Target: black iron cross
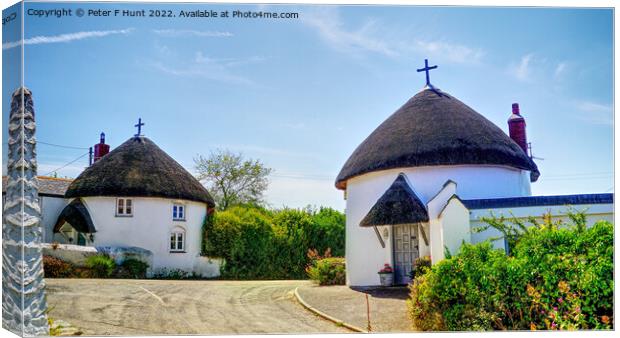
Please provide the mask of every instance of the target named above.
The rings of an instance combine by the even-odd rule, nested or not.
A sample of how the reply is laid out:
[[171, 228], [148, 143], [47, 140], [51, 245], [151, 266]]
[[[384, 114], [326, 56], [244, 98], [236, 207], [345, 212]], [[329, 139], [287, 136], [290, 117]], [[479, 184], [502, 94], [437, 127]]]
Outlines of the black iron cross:
[[141, 118], [139, 118], [139, 120], [137, 124], [135, 125], [134, 126], [138, 128], [138, 133], [134, 135], [137, 136], [135, 137], [141, 136], [141, 127], [145, 125], [141, 120]]
[[426, 74], [426, 86], [432, 87], [432, 85], [430, 83], [429, 71], [433, 69], [435, 69], [439, 67], [436, 65], [429, 67], [428, 65], [428, 61], [429, 60], [425, 59], [425, 67], [420, 69], [417, 69], [417, 72], [422, 72], [423, 70]]

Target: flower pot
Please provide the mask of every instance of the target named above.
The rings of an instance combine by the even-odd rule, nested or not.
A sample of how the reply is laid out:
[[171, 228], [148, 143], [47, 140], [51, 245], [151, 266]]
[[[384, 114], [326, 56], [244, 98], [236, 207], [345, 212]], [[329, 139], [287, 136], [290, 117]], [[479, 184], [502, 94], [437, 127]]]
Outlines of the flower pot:
[[393, 284], [393, 273], [379, 273], [380, 278], [380, 282], [381, 286], [392, 286]]

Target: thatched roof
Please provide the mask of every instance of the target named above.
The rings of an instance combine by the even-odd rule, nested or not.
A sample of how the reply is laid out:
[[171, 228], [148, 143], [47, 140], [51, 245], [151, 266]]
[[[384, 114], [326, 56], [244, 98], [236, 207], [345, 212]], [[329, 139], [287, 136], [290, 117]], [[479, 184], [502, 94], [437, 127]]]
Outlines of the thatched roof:
[[148, 138], [140, 136], [131, 138], [86, 169], [73, 181], [66, 192], [65, 197], [110, 196], [133, 197], [157, 197], [197, 201], [206, 203], [210, 207], [214, 207], [214, 200], [202, 184], [173, 159]]
[[379, 199], [360, 223], [360, 226], [365, 227], [387, 225], [410, 224], [429, 221], [428, 213], [425, 206], [409, 185], [404, 174], [400, 173], [396, 179], [385, 193]]
[[53, 231], [57, 234], [64, 223], [69, 223], [76, 231], [84, 233], [95, 233], [96, 230], [88, 211], [80, 199], [75, 199], [64, 208], [58, 218]]
[[424, 166], [473, 164], [488, 165], [501, 165], [531, 171], [533, 182], [538, 178], [539, 173], [536, 165], [518, 145], [496, 125], [457, 99], [446, 93], [438, 90], [425, 89], [414, 96], [379, 126], [358, 146], [342, 168], [336, 180], [336, 188], [345, 189], [347, 180], [353, 177], [375, 171], [398, 168]]

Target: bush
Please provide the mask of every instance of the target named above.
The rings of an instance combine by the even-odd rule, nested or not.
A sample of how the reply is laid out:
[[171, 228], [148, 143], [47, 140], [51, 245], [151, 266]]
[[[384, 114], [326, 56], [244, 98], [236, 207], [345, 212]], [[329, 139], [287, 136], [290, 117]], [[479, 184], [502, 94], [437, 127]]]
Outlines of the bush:
[[325, 258], [314, 261], [306, 270], [309, 278], [321, 285], [345, 285], [346, 281], [346, 276], [345, 259], [341, 257], [331, 257], [329, 258]]
[[421, 276], [427, 273], [430, 269], [432, 265], [431, 259], [430, 256], [426, 256], [422, 257], [416, 258], [413, 265], [412, 278], [416, 278]]
[[58, 258], [51, 256], [43, 255], [43, 260], [44, 278], [66, 278], [72, 276], [73, 269], [73, 265]]
[[408, 303], [410, 315], [416, 328], [420, 330], [475, 330], [596, 329], [613, 329], [613, 225], [607, 222], [599, 222], [589, 229], [576, 222], [571, 226], [547, 221], [543, 224], [529, 228], [513, 238], [514, 246], [510, 257], [501, 250], [494, 249], [489, 241], [475, 245], [465, 244], [461, 247], [460, 253], [433, 266], [428, 273], [416, 278], [411, 286], [411, 298]]
[[273, 211], [250, 206], [236, 206], [217, 213], [208, 219], [205, 226], [204, 254], [215, 257], [222, 257], [225, 261], [221, 270], [222, 278], [241, 279], [298, 279], [306, 277], [306, 267], [312, 261], [305, 255], [309, 249], [318, 249], [322, 252], [328, 249], [337, 250], [338, 253], [344, 253], [344, 215], [330, 208], [321, 208], [318, 212], [310, 208], [304, 210], [288, 209]]
[[114, 278], [132, 278], [136, 279], [139, 278], [141, 279], [146, 278], [146, 272], [148, 268], [148, 264], [143, 262], [136, 259], [131, 258], [125, 260], [121, 265], [117, 267], [116, 271], [114, 273]]
[[331, 208], [321, 207], [317, 212], [311, 209], [307, 209], [312, 218], [313, 227], [315, 228], [315, 236], [310, 246], [320, 252], [324, 252], [329, 249], [334, 256], [339, 257], [343, 257], [345, 254], [345, 215]]
[[181, 269], [175, 269], [161, 268], [154, 272], [153, 277], [153, 278], [157, 279], [176, 280], [180, 280], [193, 278], [193, 275], [188, 272]]
[[110, 277], [116, 266], [114, 260], [107, 255], [101, 254], [91, 256], [86, 259], [86, 266], [90, 269], [92, 273], [92, 277], [97, 278], [105, 278]]

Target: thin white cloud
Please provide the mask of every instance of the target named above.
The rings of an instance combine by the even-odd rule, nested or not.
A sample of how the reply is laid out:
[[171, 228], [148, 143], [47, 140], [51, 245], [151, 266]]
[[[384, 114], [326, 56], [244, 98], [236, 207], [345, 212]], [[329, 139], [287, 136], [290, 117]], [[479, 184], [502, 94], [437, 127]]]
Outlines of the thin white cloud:
[[530, 79], [531, 70], [530, 70], [534, 55], [532, 53], [522, 56], [520, 62], [516, 65], [512, 65], [511, 70], [512, 74], [518, 79], [522, 81], [526, 81]]
[[578, 118], [583, 121], [594, 124], [598, 124], [602, 125], [613, 126], [613, 106], [610, 104], [603, 104], [595, 102], [589, 101], [576, 101], [574, 105], [580, 112]]
[[417, 49], [427, 55], [435, 57], [444, 58], [449, 61], [457, 63], [477, 62], [486, 54], [480, 49], [471, 48], [463, 45], [455, 44], [443, 41], [429, 41], [417, 40], [416, 43]]
[[[111, 35], [122, 34], [128, 34], [133, 31], [133, 28], [126, 28], [128, 29], [97, 31], [86, 31], [71, 33], [49, 36], [37, 36], [23, 40], [24, 45], [50, 44], [51, 43], [64, 43], [91, 38], [103, 37]], [[22, 42], [21, 40], [19, 41], [7, 42], [2, 45], [2, 49], [4, 50], [16, 47], [21, 46]]]
[[358, 57], [361, 52], [366, 52], [379, 54], [390, 57], [409, 57], [413, 54], [428, 56], [437, 59], [457, 63], [477, 63], [485, 54], [482, 49], [474, 48], [440, 39], [435, 40], [411, 38], [412, 35], [399, 29], [391, 28], [374, 20], [367, 20], [357, 29], [347, 28], [341, 18], [337, 9], [333, 8], [325, 8], [312, 12], [306, 13], [302, 19], [305, 24], [316, 30], [321, 38], [332, 48]]
[[187, 30], [167, 29], [163, 29], [159, 30], [153, 30], [153, 33], [166, 37], [231, 37], [234, 35], [230, 32], [210, 31]]
[[321, 37], [333, 48], [345, 52], [369, 51], [389, 56], [395, 56], [399, 53], [394, 50], [384, 41], [378, 38], [371, 36], [375, 29], [374, 22], [369, 21], [360, 29], [356, 31], [350, 31], [345, 28], [341, 20], [337, 11], [327, 8], [314, 12], [310, 12], [301, 19], [307, 25], [316, 29]]
[[554, 77], [557, 78], [563, 75], [565, 72], [567, 68], [567, 63], [565, 62], [561, 62], [557, 64], [557, 65], [554, 72]]
[[170, 75], [190, 77], [197, 77], [225, 83], [241, 85], [255, 85], [254, 81], [240, 75], [237, 75], [234, 69], [237, 66], [252, 63], [261, 62], [265, 58], [257, 57], [252, 57], [244, 59], [217, 59], [206, 56], [201, 52], [197, 52], [191, 62], [184, 63], [183, 66], [172, 66], [159, 61], [150, 63], [153, 68]]
[[590, 112], [602, 111], [605, 112], [612, 112], [613, 109], [611, 105], [604, 104], [588, 101], [579, 101], [576, 105], [578, 109], [583, 111]]
[[297, 130], [306, 129], [307, 127], [307, 125], [303, 122], [298, 122], [292, 123], [288, 122], [290, 123], [282, 123], [282, 127], [288, 129], [299, 129]]
[[319, 157], [317, 154], [305, 152], [289, 151], [284, 149], [269, 147], [245, 144], [211, 144], [210, 147], [220, 149], [227, 149], [244, 153], [257, 154], [269, 155], [276, 156], [282, 156], [298, 158], [318, 159]]

